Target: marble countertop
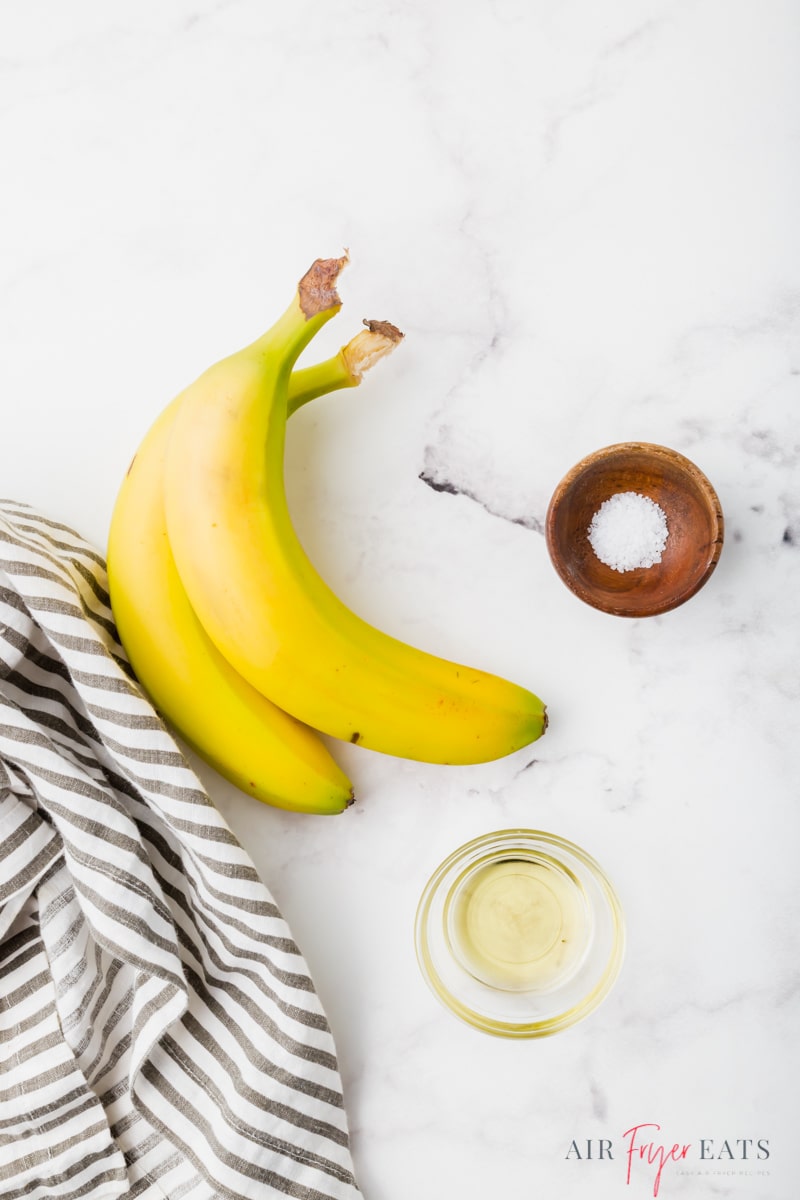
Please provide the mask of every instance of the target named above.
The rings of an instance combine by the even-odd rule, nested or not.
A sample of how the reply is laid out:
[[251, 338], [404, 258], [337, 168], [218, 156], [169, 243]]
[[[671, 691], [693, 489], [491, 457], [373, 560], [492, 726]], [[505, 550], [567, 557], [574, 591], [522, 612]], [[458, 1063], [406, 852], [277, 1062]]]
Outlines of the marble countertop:
[[[208, 365], [270, 325], [313, 257], [350, 252], [342, 312], [317, 343], [334, 349], [369, 316], [395, 321], [406, 341], [359, 389], [320, 401], [294, 418], [287, 450], [288, 497], [298, 532], [322, 575], [359, 614], [410, 643], [517, 679], [547, 700], [552, 726], [537, 745], [487, 766], [448, 768], [386, 758], [352, 745], [334, 748], [356, 784], [359, 802], [339, 818], [299, 818], [253, 803], [197, 763], [211, 794], [255, 860], [305, 954], [337, 1039], [357, 1174], [367, 1200], [648, 1198], [793, 1200], [797, 1193], [798, 958], [800, 451], [800, 13], [791, 0], [610, 0], [475, 0], [261, 3], [251, 0], [175, 0], [168, 4], [41, 1], [0, 8], [0, 388], [3, 397], [0, 490], [71, 524], [103, 549], [116, 490], [140, 437], [166, 401]], [[415, 964], [412, 921], [421, 888], [440, 859], [474, 835], [521, 824], [576, 840], [606, 867], [625, 906], [629, 945], [618, 985], [596, 1013], [572, 1030], [542, 1041], [504, 1042], [460, 1024], [428, 992]], [[713, 481], [726, 517], [726, 546], [711, 582], [682, 608], [649, 620], [614, 619], [581, 604], [555, 576], [541, 531], [549, 497], [565, 471], [590, 450], [627, 438], [659, 442], [687, 454]], [[625, 1154], [631, 1140], [691, 1149], [658, 1173], [658, 1157]]]

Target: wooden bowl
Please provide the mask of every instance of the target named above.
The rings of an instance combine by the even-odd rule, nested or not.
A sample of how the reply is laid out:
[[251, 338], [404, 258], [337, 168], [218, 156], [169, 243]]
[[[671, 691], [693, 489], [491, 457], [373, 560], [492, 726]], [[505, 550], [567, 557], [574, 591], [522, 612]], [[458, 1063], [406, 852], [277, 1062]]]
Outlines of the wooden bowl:
[[[649, 443], [631, 442], [612, 445], [589, 455], [571, 469], [557, 487], [548, 506], [545, 531], [547, 548], [554, 566], [564, 583], [584, 602], [604, 612], [620, 616], [643, 617], [668, 612], [692, 597], [711, 576], [723, 548], [724, 524], [719, 500], [709, 481], [694, 463], [672, 449]], [[668, 535], [660, 563], [621, 572], [603, 563], [594, 552], [587, 533], [593, 517], [603, 502], [619, 492], [636, 492], [655, 501], [666, 515]]]

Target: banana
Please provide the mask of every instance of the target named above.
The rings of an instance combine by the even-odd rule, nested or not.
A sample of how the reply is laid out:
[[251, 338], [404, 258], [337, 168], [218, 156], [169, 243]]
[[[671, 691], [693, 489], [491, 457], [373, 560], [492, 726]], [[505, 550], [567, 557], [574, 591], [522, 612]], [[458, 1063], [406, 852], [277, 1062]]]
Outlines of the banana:
[[343, 604], [316, 572], [293, 530], [285, 494], [283, 471], [288, 382], [294, 362], [312, 338], [342, 307], [335, 285], [346, 258], [316, 261], [304, 276], [287, 311], [263, 337], [209, 369], [183, 393], [176, 415], [164, 473], [168, 533], [183, 584], [206, 632], [239, 673], [287, 712], [324, 733], [388, 754], [427, 762], [467, 764], [497, 759], [535, 740], [546, 730], [545, 705], [529, 691], [496, 676], [425, 653], [372, 627]]
[[[108, 541], [107, 560], [111, 604], [118, 632], [136, 676], [166, 720], [202, 758], [243, 791], [277, 807], [318, 814], [341, 812], [353, 799], [352, 786], [315, 732], [286, 714], [239, 676], [205, 633], [190, 604], [177, 572], [167, 537], [164, 509], [163, 478], [167, 447], [180, 396], [162, 412], [144, 438], [122, 483], [113, 509]], [[381, 322], [368, 322], [368, 329], [357, 335], [330, 360], [296, 371], [290, 379], [288, 409], [292, 412], [315, 397], [339, 388], [355, 386], [372, 363], [387, 353], [393, 343]]]

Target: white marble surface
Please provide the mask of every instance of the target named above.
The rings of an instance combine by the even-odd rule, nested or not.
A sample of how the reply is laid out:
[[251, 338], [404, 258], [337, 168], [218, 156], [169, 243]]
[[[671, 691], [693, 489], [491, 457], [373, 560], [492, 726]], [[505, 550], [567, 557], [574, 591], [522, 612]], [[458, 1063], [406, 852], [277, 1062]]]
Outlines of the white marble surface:
[[[359, 1178], [367, 1200], [614, 1199], [652, 1196], [656, 1166], [637, 1161], [627, 1183], [623, 1133], [641, 1122], [660, 1124], [655, 1141], [692, 1145], [686, 1162], [664, 1166], [660, 1197], [795, 1200], [798, 1184], [798, 724], [800, 289], [800, 10], [792, 0], [407, 0], [302, 2], [37, 0], [0, 5], [0, 383], [3, 400], [0, 490], [71, 523], [103, 548], [115, 490], [141, 434], [168, 399], [207, 365], [272, 323], [310, 260], [351, 248], [342, 311], [317, 348], [338, 346], [367, 315], [395, 320], [407, 341], [359, 390], [317, 403], [294, 419], [287, 458], [291, 506], [300, 534], [325, 577], [356, 610], [407, 641], [515, 677], [547, 699], [552, 728], [533, 749], [485, 767], [451, 769], [392, 760], [349, 745], [337, 751], [357, 784], [359, 804], [336, 820], [293, 818], [247, 800], [200, 767], [212, 794], [253, 855], [305, 952], [337, 1037]], [[415, 965], [411, 931], [418, 894], [434, 865], [468, 837], [519, 823], [552, 830], [583, 844], [613, 876], [626, 908], [630, 945], [618, 987], [595, 1015], [572, 1031], [542, 1042], [505, 1043], [459, 1024], [428, 994]], [[716, 485], [727, 520], [727, 543], [712, 582], [682, 609], [649, 621], [615, 620], [580, 604], [555, 577], [540, 533], [547, 502], [561, 475], [590, 449], [629, 437], [662, 442], [692, 457]], [[613, 1160], [597, 1161], [598, 1138], [612, 1139]], [[755, 1140], [768, 1140], [770, 1159], [756, 1159]]]

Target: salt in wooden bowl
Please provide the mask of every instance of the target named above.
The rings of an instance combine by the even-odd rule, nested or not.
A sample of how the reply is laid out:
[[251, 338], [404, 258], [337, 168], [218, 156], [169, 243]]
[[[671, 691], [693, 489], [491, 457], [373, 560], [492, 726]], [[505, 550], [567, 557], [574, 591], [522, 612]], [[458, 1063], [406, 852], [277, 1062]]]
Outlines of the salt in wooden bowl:
[[[553, 565], [566, 586], [584, 602], [604, 612], [620, 616], [643, 617], [664, 613], [684, 603], [707, 582], [717, 563], [723, 546], [724, 524], [719, 498], [708, 479], [694, 463], [674, 450], [652, 443], [630, 442], [612, 445], [590, 454], [573, 467], [559, 483], [549, 503], [545, 527], [546, 544]], [[604, 502], [624, 492], [634, 492], [657, 503], [666, 516], [668, 535], [660, 561], [650, 566], [619, 571], [599, 559], [588, 537], [592, 520]]]

